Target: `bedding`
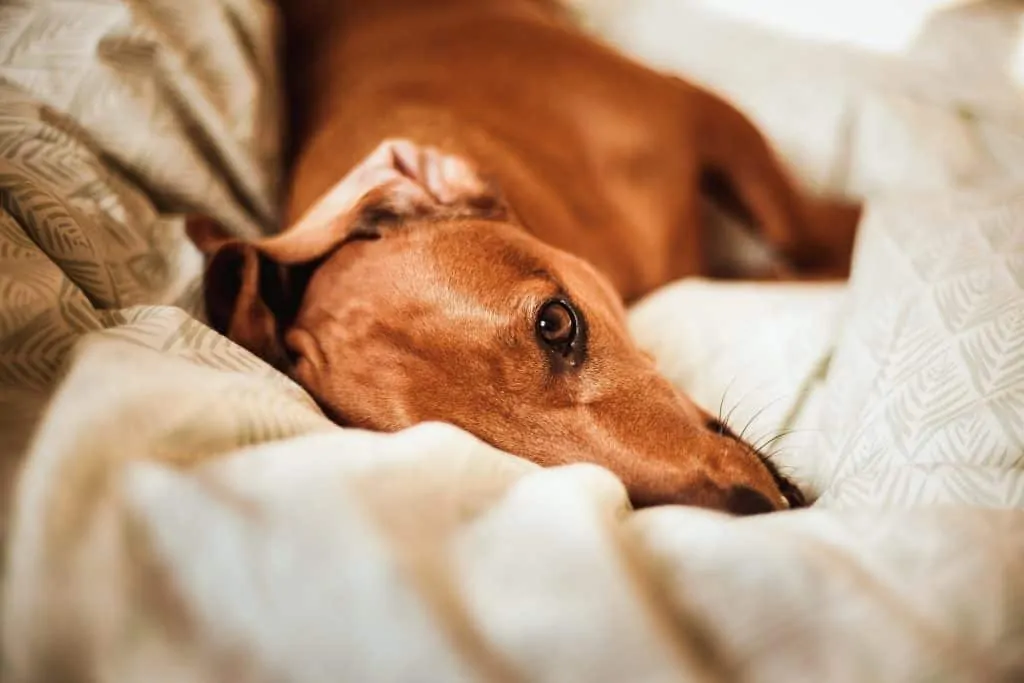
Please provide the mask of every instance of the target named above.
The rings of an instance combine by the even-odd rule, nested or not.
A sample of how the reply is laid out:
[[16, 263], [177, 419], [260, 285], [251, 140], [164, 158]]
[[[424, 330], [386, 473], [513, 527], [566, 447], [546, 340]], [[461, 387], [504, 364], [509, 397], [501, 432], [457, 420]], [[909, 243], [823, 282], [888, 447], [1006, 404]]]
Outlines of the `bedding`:
[[[338, 428], [298, 386], [204, 325], [196, 291], [201, 264], [173, 213], [199, 210], [221, 217], [239, 234], [256, 234], [272, 225], [280, 115], [274, 108], [274, 12], [260, 0], [113, 2], [0, 5], [0, 451], [5, 465], [2, 679], [13, 681], [298, 681], [373, 680], [686, 681], [1014, 681], [1024, 676], [1024, 203], [1010, 173], [973, 177], [967, 187], [902, 188], [870, 201], [849, 286], [678, 283], [653, 294], [630, 313], [632, 330], [671, 379], [760, 441], [779, 437], [777, 458], [819, 500], [808, 510], [741, 520], [682, 506], [632, 512], [618, 480], [592, 465], [544, 469], [495, 450], [449, 425], [426, 424], [391, 436]], [[845, 141], [847, 156], [882, 159], [887, 149], [869, 137]]]
[[[1020, 32], [1022, 6], [1011, 0], [823, 0], [812, 4], [770, 0], [572, 0], [591, 28], [617, 47], [656, 67], [682, 72], [696, 82], [707, 84], [729, 97], [757, 122], [808, 186], [858, 196], [934, 190], [1020, 181], [1024, 175], [1024, 110], [1021, 106], [1024, 66]], [[835, 43], [805, 37], [811, 28], [844, 39]]]

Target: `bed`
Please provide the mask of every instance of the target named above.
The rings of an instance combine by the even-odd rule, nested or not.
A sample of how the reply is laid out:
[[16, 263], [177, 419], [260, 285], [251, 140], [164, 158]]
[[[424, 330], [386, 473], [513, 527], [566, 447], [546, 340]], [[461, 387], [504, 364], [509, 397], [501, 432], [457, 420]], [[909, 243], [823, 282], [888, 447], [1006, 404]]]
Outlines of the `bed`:
[[[757, 285], [688, 280], [665, 287], [632, 308], [630, 327], [669, 378], [713, 411], [720, 406], [755, 439], [772, 440], [776, 458], [816, 501], [809, 509], [742, 520], [682, 506], [632, 512], [620, 483], [609, 472], [587, 464], [542, 470], [444, 424], [424, 424], [392, 436], [339, 428], [294, 383], [205, 326], [198, 290], [202, 261], [184, 237], [181, 214], [201, 210], [245, 237], [268, 232], [274, 224], [282, 125], [277, 99], [276, 15], [263, 0], [16, 0], [0, 5], [0, 458], [3, 489], [3, 681], [173, 681], [1024, 681], [1024, 110], [1013, 59], [1023, 10], [1013, 2], [975, 2], [934, 9], [912, 42], [886, 51], [811, 39], [702, 2], [576, 2], [582, 19], [605, 39], [647, 61], [723, 90], [759, 122], [807, 185], [868, 198], [851, 279], [847, 285]], [[965, 45], [986, 46], [985, 56], [985, 64], [963, 60]], [[759, 56], [737, 59], [735, 44]]]

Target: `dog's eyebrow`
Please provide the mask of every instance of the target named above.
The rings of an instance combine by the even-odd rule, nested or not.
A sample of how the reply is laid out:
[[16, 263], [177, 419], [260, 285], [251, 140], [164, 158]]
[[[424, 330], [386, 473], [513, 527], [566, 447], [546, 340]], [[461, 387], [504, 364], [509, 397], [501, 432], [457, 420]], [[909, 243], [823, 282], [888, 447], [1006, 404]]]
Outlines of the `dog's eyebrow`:
[[565, 290], [559, 279], [555, 277], [552, 273], [544, 268], [536, 268], [529, 273], [529, 277], [531, 278], [544, 280], [556, 286], [560, 292]]
[[533, 279], [543, 280], [551, 285], [553, 290], [551, 296], [568, 299], [571, 298], [565, 285], [556, 275], [544, 268], [540, 267], [530, 271], [529, 277]]

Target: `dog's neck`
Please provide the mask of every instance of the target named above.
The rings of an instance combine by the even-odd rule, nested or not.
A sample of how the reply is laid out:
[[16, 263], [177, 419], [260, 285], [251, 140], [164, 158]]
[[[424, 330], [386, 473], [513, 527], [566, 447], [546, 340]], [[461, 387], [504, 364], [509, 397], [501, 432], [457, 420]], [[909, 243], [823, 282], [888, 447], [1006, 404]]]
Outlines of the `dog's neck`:
[[575, 23], [573, 11], [569, 5], [559, 0], [428, 0], [376, 0], [369, 2], [362, 0], [286, 0], [279, 5], [287, 39], [309, 44], [314, 37], [329, 34], [332, 27], [343, 21], [346, 26], [362, 22], [385, 21], [399, 13], [405, 16], [420, 14], [440, 17], [450, 10], [465, 15], [466, 11], [476, 9], [492, 12], [496, 11], [544, 22], [565, 23]]

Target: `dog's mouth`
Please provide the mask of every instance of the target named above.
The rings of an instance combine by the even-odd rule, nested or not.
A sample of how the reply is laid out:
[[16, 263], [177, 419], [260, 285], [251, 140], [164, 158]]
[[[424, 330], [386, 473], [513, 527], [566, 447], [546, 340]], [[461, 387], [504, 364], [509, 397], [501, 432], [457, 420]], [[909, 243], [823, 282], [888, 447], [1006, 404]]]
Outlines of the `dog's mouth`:
[[768, 455], [751, 448], [760, 460], [769, 471], [787, 503], [790, 509], [794, 509], [807, 507], [807, 501], [802, 491], [788, 478], [779, 472], [778, 468]]
[[773, 461], [771, 456], [743, 439], [738, 435], [722, 421], [717, 419], [712, 419], [707, 424], [707, 428], [726, 438], [732, 439], [754, 454], [769, 472], [786, 502], [789, 509], [795, 509], [807, 507], [807, 500], [803, 493], [796, 484], [782, 474], [777, 464]]

